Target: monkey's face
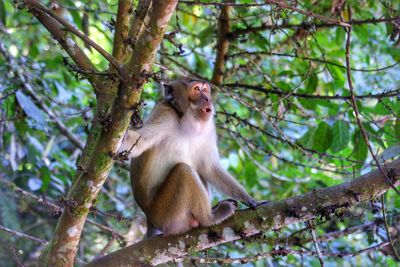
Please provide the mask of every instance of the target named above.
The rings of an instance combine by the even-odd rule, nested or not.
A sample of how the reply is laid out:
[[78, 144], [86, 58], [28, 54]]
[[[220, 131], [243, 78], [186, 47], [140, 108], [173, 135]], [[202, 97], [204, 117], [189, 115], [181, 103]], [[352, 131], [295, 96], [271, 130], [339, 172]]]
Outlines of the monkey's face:
[[195, 113], [197, 118], [204, 121], [208, 120], [212, 116], [213, 108], [211, 97], [210, 88], [209, 84], [201, 82], [196, 81], [190, 83], [187, 89], [188, 99], [190, 107]]
[[196, 118], [202, 121], [206, 121], [210, 119], [213, 113], [213, 105], [211, 99], [210, 85], [206, 83], [200, 81], [186, 80], [177, 80], [170, 83], [164, 85], [164, 95], [167, 100], [174, 105], [176, 109], [185, 114], [189, 111], [193, 112]]

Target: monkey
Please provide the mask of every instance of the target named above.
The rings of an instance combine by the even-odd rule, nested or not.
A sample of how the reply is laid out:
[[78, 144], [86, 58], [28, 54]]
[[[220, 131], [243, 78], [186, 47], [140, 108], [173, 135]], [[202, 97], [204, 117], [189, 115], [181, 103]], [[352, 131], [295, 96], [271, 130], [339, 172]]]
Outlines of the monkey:
[[[209, 84], [200, 80], [183, 79], [164, 84], [164, 100], [156, 104], [149, 116], [140, 129], [136, 130], [128, 130], [119, 151], [129, 151], [131, 159], [131, 179], [133, 194], [136, 201], [146, 215], [148, 228], [146, 236], [150, 237], [162, 232], [163, 236], [181, 234], [200, 226], [205, 227], [220, 223], [233, 215], [238, 205], [237, 200], [252, 208], [256, 207], [264, 202], [253, 199], [237, 181], [233, 176], [223, 169], [219, 162], [219, 154], [217, 146], [217, 136], [213, 117], [214, 109], [211, 99], [211, 88]], [[211, 198], [209, 184], [233, 199], [221, 200], [215, 207], [211, 207]]]

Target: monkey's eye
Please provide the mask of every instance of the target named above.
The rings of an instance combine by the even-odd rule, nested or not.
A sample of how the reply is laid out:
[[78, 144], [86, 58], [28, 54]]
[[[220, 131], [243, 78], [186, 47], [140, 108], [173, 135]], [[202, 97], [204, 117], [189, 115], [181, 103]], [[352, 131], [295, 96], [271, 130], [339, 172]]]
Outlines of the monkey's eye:
[[194, 90], [199, 91], [200, 91], [200, 87], [199, 86], [195, 86], [194, 89]]

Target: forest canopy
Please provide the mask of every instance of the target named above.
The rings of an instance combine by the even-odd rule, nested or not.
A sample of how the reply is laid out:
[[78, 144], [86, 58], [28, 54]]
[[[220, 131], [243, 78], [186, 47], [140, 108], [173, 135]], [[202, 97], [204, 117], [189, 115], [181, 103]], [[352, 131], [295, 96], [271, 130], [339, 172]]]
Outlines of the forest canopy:
[[[186, 1], [166, 0], [72, 1], [0, 0], [0, 266], [34, 266], [40, 260], [40, 266], [81, 266], [101, 257], [133, 244], [132, 250], [143, 247], [154, 252], [145, 255], [148, 264], [181, 261], [195, 264], [208, 263], [215, 265], [239, 263], [249, 266], [397, 266], [400, 259], [399, 183], [400, 173], [400, 1], [348, 1], [344, 0], [264, 1]], [[139, 127], [162, 96], [162, 84], [184, 76], [208, 82], [212, 88], [221, 165], [239, 181], [254, 198], [272, 201], [259, 209], [240, 212], [223, 225], [234, 230], [232, 235], [225, 235], [223, 226], [193, 232], [192, 240], [161, 258], [156, 249], [186, 240], [172, 237], [141, 241], [145, 234], [146, 218], [132, 197], [129, 175], [129, 160], [116, 152], [128, 127]], [[227, 197], [213, 190], [213, 204]]]

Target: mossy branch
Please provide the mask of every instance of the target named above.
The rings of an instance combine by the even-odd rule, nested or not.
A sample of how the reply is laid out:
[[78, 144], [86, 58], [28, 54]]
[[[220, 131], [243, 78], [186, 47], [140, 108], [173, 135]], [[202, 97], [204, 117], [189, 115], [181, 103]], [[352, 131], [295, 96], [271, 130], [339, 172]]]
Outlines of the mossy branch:
[[[317, 217], [328, 217], [336, 213], [341, 212], [359, 203], [376, 198], [391, 188], [382, 174], [378, 169], [345, 183], [327, 188], [315, 189], [306, 194], [277, 202], [273, 202], [260, 206], [255, 210], [248, 209], [239, 211], [231, 218], [221, 224], [207, 228], [196, 229], [186, 234], [174, 236], [158, 236], [140, 242], [122, 249], [89, 263], [86, 267], [119, 266], [132, 266], [155, 265], [169, 262], [184, 257], [190, 253], [203, 250], [221, 244], [251, 236], [261, 232], [278, 229], [295, 223], [307, 221]], [[385, 172], [396, 187], [400, 184], [400, 159], [386, 165]]]

